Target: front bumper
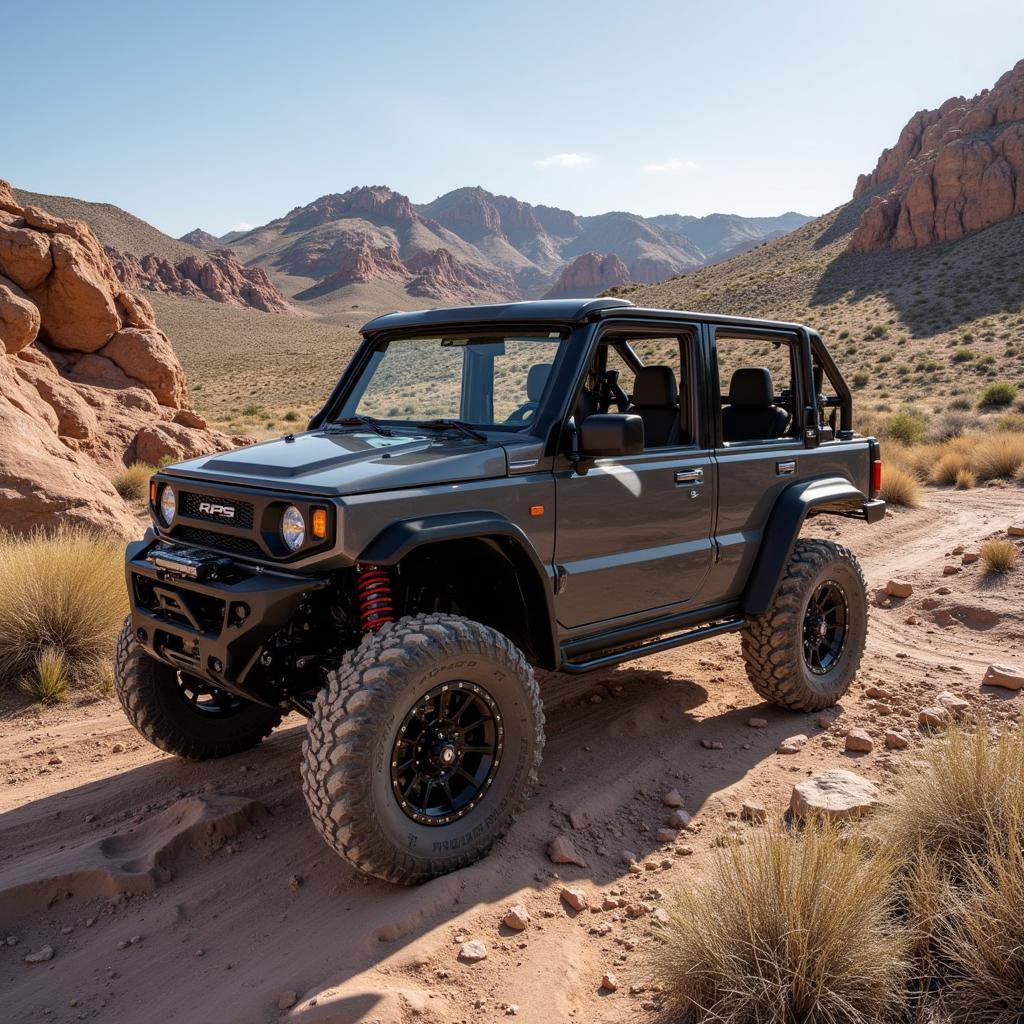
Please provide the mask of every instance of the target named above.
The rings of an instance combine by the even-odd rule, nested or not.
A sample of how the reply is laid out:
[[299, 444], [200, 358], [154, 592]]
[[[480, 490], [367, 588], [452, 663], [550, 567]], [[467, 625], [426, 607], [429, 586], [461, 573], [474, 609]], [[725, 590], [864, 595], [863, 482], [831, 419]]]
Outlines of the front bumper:
[[126, 570], [132, 626], [138, 642], [150, 656], [224, 690], [264, 703], [272, 703], [261, 691], [269, 641], [287, 625], [313, 593], [328, 586], [327, 579], [247, 566], [222, 558], [214, 578], [191, 578], [177, 571], [153, 563], [170, 546], [152, 538], [127, 545]]

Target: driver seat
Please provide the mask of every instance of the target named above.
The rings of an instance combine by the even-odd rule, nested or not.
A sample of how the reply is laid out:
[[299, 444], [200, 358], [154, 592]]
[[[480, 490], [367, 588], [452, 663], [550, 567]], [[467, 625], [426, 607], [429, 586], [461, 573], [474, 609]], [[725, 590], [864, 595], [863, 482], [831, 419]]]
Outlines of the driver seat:
[[536, 412], [552, 368], [552, 363], [533, 364], [528, 371], [526, 383], [526, 393], [527, 401], [515, 410], [508, 419], [509, 422], [520, 422], [530, 420]]
[[639, 415], [644, 422], [645, 448], [666, 446], [678, 443], [681, 432], [678, 387], [674, 372], [669, 366], [653, 365], [641, 367], [636, 373], [631, 405], [626, 412]]
[[763, 368], [741, 368], [735, 371], [731, 379], [728, 399], [730, 404], [722, 410], [723, 439], [727, 442], [772, 439], [783, 436], [789, 417], [786, 411], [774, 404], [774, 387], [770, 371]]

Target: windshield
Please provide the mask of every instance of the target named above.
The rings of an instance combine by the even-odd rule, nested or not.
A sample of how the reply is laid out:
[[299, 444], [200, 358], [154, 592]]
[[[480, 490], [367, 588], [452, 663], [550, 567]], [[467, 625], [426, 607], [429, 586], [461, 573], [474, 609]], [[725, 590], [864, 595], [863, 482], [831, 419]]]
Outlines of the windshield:
[[337, 419], [365, 416], [380, 420], [411, 421], [454, 419], [482, 427], [521, 429], [530, 425], [546, 397], [551, 372], [566, 336], [561, 332], [403, 337], [381, 342], [372, 355]]

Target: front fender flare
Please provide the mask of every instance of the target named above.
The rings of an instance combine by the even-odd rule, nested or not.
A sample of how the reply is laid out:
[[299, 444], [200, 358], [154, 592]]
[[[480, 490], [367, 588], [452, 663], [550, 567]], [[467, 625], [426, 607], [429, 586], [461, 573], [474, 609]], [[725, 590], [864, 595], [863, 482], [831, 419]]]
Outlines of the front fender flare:
[[766, 612], [778, 588], [786, 564], [789, 559], [806, 516], [811, 509], [831, 505], [835, 511], [860, 509], [866, 504], [866, 496], [847, 479], [840, 477], [826, 477], [793, 483], [786, 488], [777, 500], [762, 536], [760, 550], [744, 592], [743, 607], [746, 616], [757, 616]]
[[482, 510], [442, 514], [391, 523], [383, 529], [361, 550], [356, 560], [360, 564], [388, 566], [396, 565], [411, 552], [425, 545], [454, 540], [504, 540], [524, 592], [530, 597], [527, 615], [535, 634], [534, 644], [543, 668], [557, 668], [559, 648], [550, 571], [541, 560], [528, 536], [519, 526], [497, 513]]

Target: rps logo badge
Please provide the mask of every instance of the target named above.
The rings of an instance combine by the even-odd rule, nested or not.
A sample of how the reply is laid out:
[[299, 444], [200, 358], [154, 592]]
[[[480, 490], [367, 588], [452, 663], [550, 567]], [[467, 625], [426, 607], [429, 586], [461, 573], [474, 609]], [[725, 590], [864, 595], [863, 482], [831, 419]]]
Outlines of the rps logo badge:
[[208, 502], [199, 502], [198, 509], [200, 514], [218, 517], [229, 520], [234, 519], [236, 510], [233, 506]]

